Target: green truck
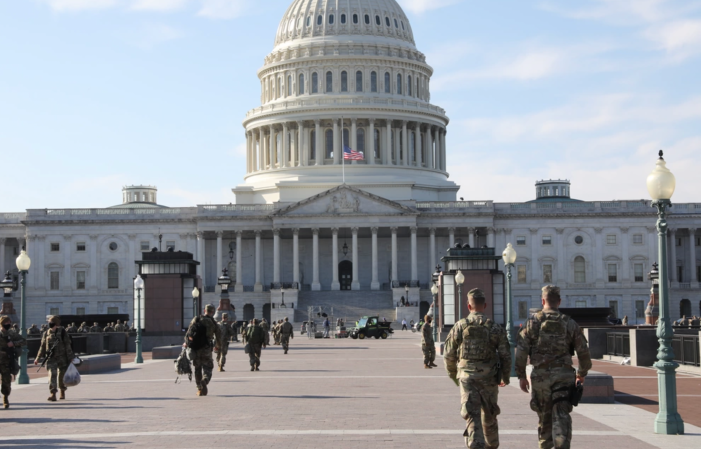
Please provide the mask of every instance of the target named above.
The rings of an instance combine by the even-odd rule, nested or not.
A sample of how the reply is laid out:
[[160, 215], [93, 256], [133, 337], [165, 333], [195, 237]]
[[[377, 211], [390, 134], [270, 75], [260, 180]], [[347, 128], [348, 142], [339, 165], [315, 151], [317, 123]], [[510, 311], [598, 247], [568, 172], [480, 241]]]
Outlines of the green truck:
[[392, 322], [381, 321], [379, 317], [375, 316], [363, 316], [357, 323], [357, 327], [352, 329], [349, 336], [353, 339], [362, 339], [374, 337], [376, 339], [386, 339], [394, 331], [390, 326]]

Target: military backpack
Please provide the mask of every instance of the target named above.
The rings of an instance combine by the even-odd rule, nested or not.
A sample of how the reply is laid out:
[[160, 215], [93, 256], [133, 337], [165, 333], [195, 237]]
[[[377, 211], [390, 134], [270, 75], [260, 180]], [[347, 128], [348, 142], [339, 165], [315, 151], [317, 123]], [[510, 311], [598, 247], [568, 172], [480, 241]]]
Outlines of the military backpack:
[[463, 330], [461, 351], [460, 358], [471, 362], [488, 361], [494, 358], [495, 352], [491, 347], [491, 332], [492, 322], [488, 318], [485, 322], [473, 322], [467, 321], [467, 327]]
[[570, 318], [565, 315], [561, 314], [557, 316], [549, 315], [541, 312], [540, 316], [537, 316], [539, 324], [538, 335], [536, 346], [536, 351], [542, 354], [563, 354], [571, 352], [570, 345], [567, 340], [567, 325]]
[[207, 327], [204, 321], [203, 317], [196, 317], [195, 322], [191, 326], [188, 332], [187, 347], [193, 350], [199, 350], [210, 346], [210, 342], [207, 335]]

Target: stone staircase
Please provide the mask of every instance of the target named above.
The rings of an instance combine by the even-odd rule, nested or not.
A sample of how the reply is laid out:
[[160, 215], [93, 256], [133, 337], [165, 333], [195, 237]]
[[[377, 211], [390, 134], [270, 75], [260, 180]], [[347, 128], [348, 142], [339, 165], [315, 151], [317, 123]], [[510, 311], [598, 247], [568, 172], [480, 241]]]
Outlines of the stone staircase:
[[[391, 291], [301, 291], [298, 298], [298, 302], [295, 306], [295, 322], [301, 322], [307, 320], [308, 306], [323, 307], [325, 312], [330, 314], [333, 307], [334, 319], [345, 318], [348, 325], [353, 325], [357, 319], [365, 315], [371, 315], [385, 317], [390, 321], [396, 321], [396, 311], [393, 303]], [[321, 321], [317, 317], [315, 321]]]

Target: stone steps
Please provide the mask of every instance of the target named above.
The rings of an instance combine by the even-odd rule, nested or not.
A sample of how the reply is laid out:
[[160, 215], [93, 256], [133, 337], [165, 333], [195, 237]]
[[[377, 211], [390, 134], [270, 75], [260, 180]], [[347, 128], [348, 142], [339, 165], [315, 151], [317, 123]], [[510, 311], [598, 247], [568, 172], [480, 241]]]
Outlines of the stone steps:
[[[392, 299], [392, 291], [305, 291], [299, 293], [298, 302], [295, 309], [295, 321], [300, 322], [308, 319], [308, 306], [323, 307], [326, 314], [330, 314], [333, 307], [334, 318], [345, 318], [350, 325], [363, 315], [375, 315], [386, 318], [390, 321], [395, 321], [396, 313]], [[317, 321], [322, 320], [316, 316]]]

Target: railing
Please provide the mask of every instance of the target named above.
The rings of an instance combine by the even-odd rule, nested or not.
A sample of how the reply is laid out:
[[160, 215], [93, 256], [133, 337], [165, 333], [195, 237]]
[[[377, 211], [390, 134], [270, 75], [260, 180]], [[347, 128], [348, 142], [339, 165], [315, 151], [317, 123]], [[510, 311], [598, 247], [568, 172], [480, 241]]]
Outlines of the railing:
[[248, 212], [271, 211], [275, 210], [275, 204], [232, 204], [230, 205], [207, 205], [199, 206], [199, 212], [212, 212], [216, 211], [225, 212]]
[[461, 201], [457, 202], [416, 202], [416, 209], [459, 209], [475, 207], [492, 207], [493, 203], [492, 201]]
[[629, 333], [613, 332], [607, 332], [607, 354], [617, 356], [630, 357], [630, 337]]
[[699, 358], [700, 357], [699, 350], [699, 335], [686, 335], [674, 334], [672, 341], [672, 348], [675, 356], [674, 361], [680, 364], [696, 366], [701, 366]]
[[679, 285], [679, 289], [682, 289], [687, 290], [691, 289], [691, 285], [690, 283], [680, 282]]
[[278, 282], [276, 283], [271, 283], [270, 286], [270, 290], [291, 289], [299, 290], [299, 283], [297, 282], [287, 282], [289, 283], [282, 282]]
[[400, 100], [385, 98], [362, 98], [351, 97], [347, 98], [335, 98], [327, 99], [323, 98], [286, 101], [262, 106], [251, 110], [247, 112], [246, 117], [251, 117], [255, 115], [272, 112], [284, 111], [303, 108], [323, 106], [356, 105], [385, 105], [407, 107], [433, 112], [443, 115], [445, 115], [444, 109], [426, 102], [409, 100], [404, 99]]
[[36, 209], [28, 210], [27, 217], [29, 219], [36, 218], [55, 217], [75, 219], [108, 219], [114, 216], [134, 215], [137, 216], [148, 216], [148, 218], [156, 216], [196, 216], [196, 208], [115, 208], [113, 209]]
[[419, 281], [413, 281], [395, 280], [397, 281], [392, 281], [392, 288], [402, 288], [406, 286], [410, 288], [416, 288], [420, 287]]

